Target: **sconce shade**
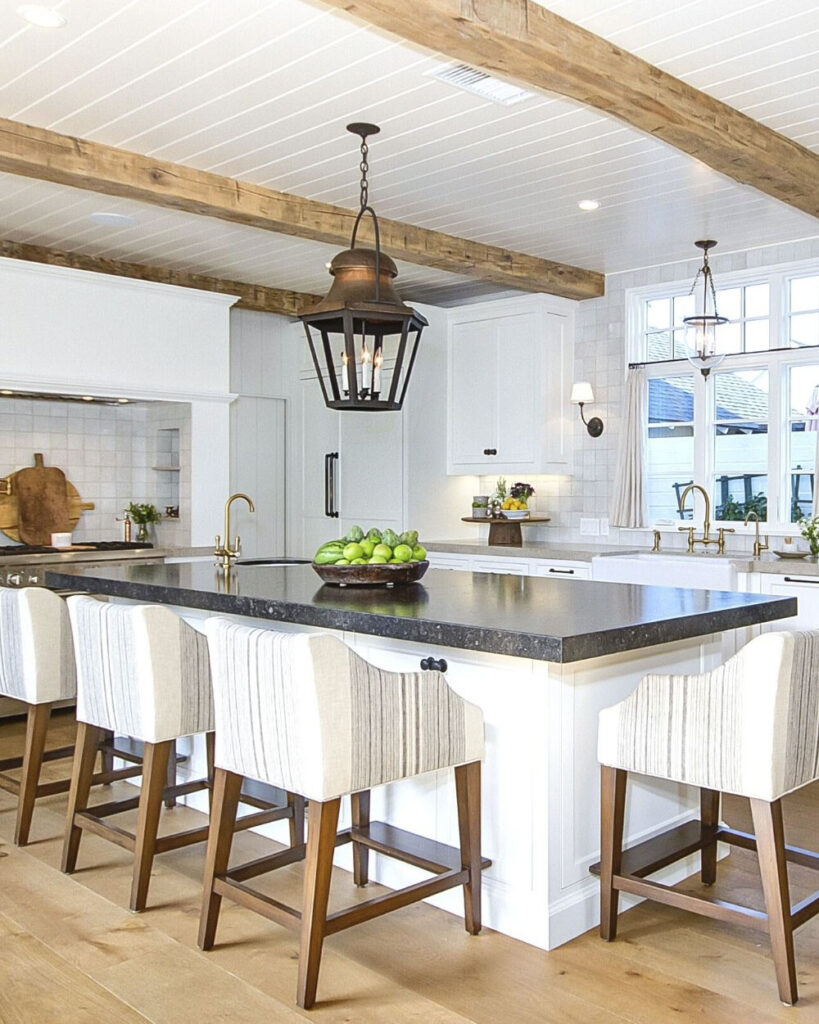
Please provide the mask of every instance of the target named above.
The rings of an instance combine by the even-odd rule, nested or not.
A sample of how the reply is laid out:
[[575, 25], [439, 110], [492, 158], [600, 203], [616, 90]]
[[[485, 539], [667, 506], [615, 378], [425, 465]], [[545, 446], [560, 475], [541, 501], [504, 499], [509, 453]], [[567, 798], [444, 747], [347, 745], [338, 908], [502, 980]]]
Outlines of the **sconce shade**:
[[574, 383], [571, 391], [570, 402], [574, 404], [594, 403], [594, 396], [592, 388], [589, 382], [583, 381]]

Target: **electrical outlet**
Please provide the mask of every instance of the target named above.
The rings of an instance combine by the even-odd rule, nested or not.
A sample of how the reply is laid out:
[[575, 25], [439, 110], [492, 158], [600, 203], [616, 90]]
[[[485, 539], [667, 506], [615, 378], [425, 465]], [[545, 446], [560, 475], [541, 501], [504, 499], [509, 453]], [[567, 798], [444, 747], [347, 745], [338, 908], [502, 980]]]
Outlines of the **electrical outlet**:
[[600, 521], [596, 518], [580, 518], [580, 536], [599, 536], [600, 532]]
[[600, 536], [609, 536], [609, 517], [602, 517], [600, 520]]

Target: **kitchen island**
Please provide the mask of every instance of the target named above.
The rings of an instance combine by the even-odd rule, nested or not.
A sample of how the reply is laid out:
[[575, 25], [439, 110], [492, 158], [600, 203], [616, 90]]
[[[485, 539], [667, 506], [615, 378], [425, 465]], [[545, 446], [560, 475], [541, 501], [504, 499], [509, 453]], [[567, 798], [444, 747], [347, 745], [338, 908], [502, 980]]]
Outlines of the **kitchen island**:
[[[596, 739], [598, 710], [625, 698], [648, 672], [699, 672], [717, 666], [758, 625], [795, 614], [795, 599], [723, 592], [578, 581], [569, 586], [552, 579], [429, 570], [421, 583], [400, 589], [325, 587], [309, 566], [237, 566], [227, 576], [208, 563], [165, 564], [146, 563], [49, 572], [45, 582], [54, 588], [110, 595], [114, 599], [171, 604], [195, 625], [212, 613], [236, 616], [270, 628], [333, 630], [369, 660], [391, 671], [417, 671], [422, 657], [445, 658], [450, 685], [484, 710], [487, 743], [483, 800], [484, 853], [494, 862], [484, 874], [485, 924], [543, 948], [550, 949], [595, 925], [598, 914], [598, 884], [587, 870], [598, 858], [598, 775]], [[373, 796], [373, 815], [452, 845], [458, 842], [453, 790], [443, 773], [380, 789]], [[640, 842], [695, 816], [696, 795], [681, 787], [649, 781], [634, 786], [626, 824], [628, 843]], [[420, 878], [411, 867], [377, 858], [373, 877], [391, 886]], [[453, 891], [433, 901], [460, 914], [460, 895]], [[695, 870], [692, 860], [677, 873]], [[194, 762], [203, 756], [197, 745]]]

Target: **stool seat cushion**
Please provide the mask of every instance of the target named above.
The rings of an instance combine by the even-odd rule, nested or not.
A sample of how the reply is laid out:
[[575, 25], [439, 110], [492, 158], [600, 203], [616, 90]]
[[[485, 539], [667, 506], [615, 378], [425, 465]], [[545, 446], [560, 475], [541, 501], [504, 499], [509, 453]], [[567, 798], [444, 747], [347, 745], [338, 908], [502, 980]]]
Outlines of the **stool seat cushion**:
[[73, 698], [76, 694], [76, 676], [70, 623], [65, 602], [61, 597], [43, 588], [31, 587], [19, 590], [0, 588], [0, 694], [18, 699], [31, 704], [48, 703]]
[[152, 743], [213, 730], [213, 708], [207, 639], [168, 608], [157, 605], [121, 605], [102, 602], [83, 596], [74, 596], [67, 600], [74, 637], [78, 675], [77, 720]]
[[739, 653], [711, 672], [691, 675], [647, 675], [626, 700], [599, 713], [598, 760], [607, 766], [770, 802], [819, 778], [819, 631], [765, 633], [749, 642]]
[[341, 641], [328, 634], [296, 634], [249, 627], [216, 617], [208, 620], [206, 627], [210, 648], [216, 715], [215, 765], [240, 775], [248, 776], [321, 801], [434, 770], [482, 759], [484, 748], [482, 711], [453, 692], [440, 672], [390, 673], [371, 665]]

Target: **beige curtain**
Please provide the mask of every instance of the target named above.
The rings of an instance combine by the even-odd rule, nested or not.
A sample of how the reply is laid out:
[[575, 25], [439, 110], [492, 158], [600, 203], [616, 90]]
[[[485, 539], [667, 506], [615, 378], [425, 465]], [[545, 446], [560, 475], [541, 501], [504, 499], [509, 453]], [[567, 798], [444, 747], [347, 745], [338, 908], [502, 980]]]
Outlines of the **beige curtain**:
[[[819, 432], [816, 432], [816, 438], [817, 442], [813, 486], [813, 503], [811, 515], [815, 517], [819, 516]], [[811, 426], [811, 421], [809, 420], [807, 425], [807, 429], [816, 429]]]
[[645, 498], [645, 430], [647, 414], [647, 399], [646, 376], [643, 368], [630, 369], [626, 380], [625, 415], [615, 478], [610, 520], [612, 526], [628, 528], [642, 528], [646, 526]]

